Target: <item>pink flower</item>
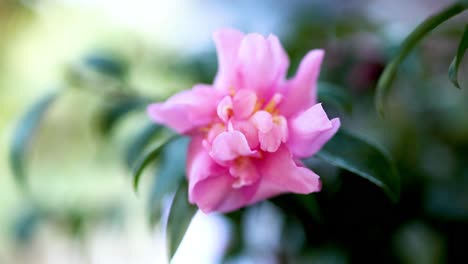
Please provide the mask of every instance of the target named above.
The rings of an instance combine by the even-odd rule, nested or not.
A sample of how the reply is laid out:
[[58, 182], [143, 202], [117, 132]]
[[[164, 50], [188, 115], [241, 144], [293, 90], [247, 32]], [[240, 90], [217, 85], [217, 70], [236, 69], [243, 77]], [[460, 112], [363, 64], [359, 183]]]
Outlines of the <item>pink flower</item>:
[[148, 106], [148, 113], [155, 122], [167, 125], [175, 131], [192, 137], [188, 152], [187, 171], [189, 186], [189, 200], [205, 212], [219, 211], [226, 212], [284, 193], [294, 193], [307, 194], [321, 190], [321, 182], [318, 175], [303, 166], [299, 159], [312, 156], [335, 134], [340, 125], [339, 118], [329, 119], [316, 97], [316, 83], [324, 54], [323, 50], [312, 50], [303, 59], [295, 76], [291, 80], [286, 80], [286, 74], [289, 64], [288, 57], [276, 36], [271, 35], [267, 37], [257, 34], [244, 34], [234, 29], [223, 29], [213, 33], [218, 55], [218, 71], [213, 85], [196, 84], [192, 89], [175, 95], [163, 103], [156, 103]]

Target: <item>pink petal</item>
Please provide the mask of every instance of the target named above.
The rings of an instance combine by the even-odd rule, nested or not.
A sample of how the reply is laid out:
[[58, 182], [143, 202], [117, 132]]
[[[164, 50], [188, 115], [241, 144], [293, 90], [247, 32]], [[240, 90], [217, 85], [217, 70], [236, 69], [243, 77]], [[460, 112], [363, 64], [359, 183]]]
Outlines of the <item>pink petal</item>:
[[305, 110], [315, 104], [316, 104], [316, 84], [320, 71], [321, 64], [324, 56], [324, 50], [312, 50], [304, 57], [294, 78], [287, 82], [284, 93], [287, 99], [280, 105], [280, 110], [282, 114], [288, 117], [294, 114]]
[[233, 105], [232, 100], [230, 96], [226, 96], [218, 103], [217, 110], [217, 114], [219, 118], [225, 122], [227, 122], [231, 117], [233, 113]]
[[309, 157], [319, 151], [324, 144], [336, 133], [340, 125], [339, 119], [329, 120], [325, 112], [320, 104], [316, 104], [290, 121], [289, 131], [290, 135], [289, 139], [287, 143], [290, 150], [296, 157]]
[[194, 136], [189, 145], [187, 159], [187, 165], [186, 172], [189, 183], [189, 198], [191, 202], [193, 199], [193, 194], [192, 194], [194, 187], [197, 183], [205, 180], [210, 177], [222, 174], [224, 171], [224, 174], [228, 175], [228, 172], [226, 168], [220, 166], [212, 160], [208, 153], [205, 149], [202, 144], [203, 138], [202, 136]]
[[260, 132], [265, 133], [269, 132], [273, 127], [273, 118], [269, 112], [265, 111], [261, 110], [263, 111], [257, 111], [251, 118], [251, 120], [253, 124]]
[[281, 80], [286, 75], [289, 65], [289, 59], [287, 54], [281, 44], [277, 36], [270, 34], [267, 38], [271, 48], [271, 52], [275, 62], [278, 62], [277, 76], [276, 77], [277, 80]]
[[224, 213], [236, 210], [252, 203], [252, 198], [255, 194], [259, 186], [258, 181], [254, 184], [237, 189], [231, 187], [235, 178], [224, 175], [220, 175], [216, 177], [212, 177], [200, 182], [194, 187], [192, 197], [191, 203], [196, 203], [199, 208], [205, 213], [216, 212]]
[[318, 175], [306, 168], [297, 165], [294, 161], [291, 154], [283, 144], [275, 153], [266, 153], [263, 159], [258, 161], [258, 167], [262, 178], [259, 188], [250, 202], [254, 202], [269, 198], [280, 194], [292, 192], [293, 193], [308, 194], [313, 192], [317, 192], [321, 190], [321, 182]]
[[248, 142], [250, 149], [255, 149], [259, 146], [258, 131], [257, 129], [251, 122], [247, 121], [236, 121], [232, 124], [234, 124], [234, 129], [239, 130], [246, 138]]
[[339, 118], [335, 118], [331, 120], [332, 126], [330, 129], [322, 132], [320, 134], [311, 144], [313, 146], [309, 149], [308, 153], [305, 153], [306, 156], [302, 156], [304, 157], [313, 155], [319, 151], [336, 133], [338, 130], [340, 126], [340, 120]]
[[267, 39], [261, 35], [256, 33], [246, 35], [241, 42], [239, 49], [237, 71], [237, 89], [250, 89], [256, 91], [259, 96], [267, 98], [271, 93], [271, 87], [279, 78], [283, 78], [288, 64], [287, 56], [281, 56], [281, 44], [273, 37]]
[[190, 144], [187, 159], [187, 176], [189, 184], [189, 199], [190, 203], [196, 204], [203, 212], [207, 213], [215, 211], [224, 212], [235, 210], [248, 204], [254, 196], [259, 185], [257, 181], [251, 185], [236, 189], [231, 187], [237, 179], [229, 175], [228, 168], [221, 166], [214, 162], [202, 146], [201, 142], [203, 138], [199, 136], [193, 138]]
[[234, 179], [230, 176], [226, 174], [210, 177], [205, 180], [195, 183], [191, 190], [189, 193], [189, 199], [190, 203], [195, 204], [199, 207], [199, 209], [205, 213], [209, 213], [214, 211], [218, 211], [221, 204], [225, 202], [230, 193], [232, 189], [231, 185]]
[[248, 158], [237, 158], [234, 162], [229, 169], [230, 174], [236, 179], [232, 186], [234, 188], [240, 188], [244, 186], [247, 186], [252, 184], [258, 180], [260, 176], [256, 167], [252, 159]]
[[238, 90], [233, 99], [233, 110], [236, 117], [236, 118], [240, 119], [244, 119], [250, 117], [254, 110], [257, 102], [257, 95], [253, 91], [245, 89], [240, 89], [242, 90]]
[[236, 29], [225, 28], [214, 32], [213, 36], [217, 51], [218, 63], [218, 72], [215, 79], [214, 84], [215, 87], [222, 90], [227, 90], [234, 85], [233, 80], [235, 76], [235, 68], [237, 61], [238, 50], [244, 34]]
[[210, 156], [216, 161], [221, 164], [224, 164], [224, 162], [233, 160], [241, 156], [249, 156], [255, 154], [256, 152], [251, 150], [245, 137], [241, 132], [235, 130], [228, 132], [224, 132], [218, 135], [213, 142], [211, 151]]
[[163, 103], [155, 103], [148, 106], [147, 110], [148, 114], [153, 121], [167, 126], [179, 133], [186, 133], [197, 127], [207, 125], [212, 121], [216, 114], [216, 105], [222, 95], [210, 86], [206, 85], [197, 85], [191, 90], [181, 92], [173, 96]]
[[260, 148], [264, 151], [270, 152], [274, 152], [278, 149], [282, 142], [283, 136], [283, 131], [281, 127], [276, 125], [274, 125], [270, 131], [266, 133], [259, 131], [258, 135], [259, 135]]
[[289, 137], [289, 131], [287, 121], [285, 117], [283, 116], [276, 116], [274, 119], [274, 123], [280, 128], [281, 134], [281, 141], [284, 143], [286, 143]]

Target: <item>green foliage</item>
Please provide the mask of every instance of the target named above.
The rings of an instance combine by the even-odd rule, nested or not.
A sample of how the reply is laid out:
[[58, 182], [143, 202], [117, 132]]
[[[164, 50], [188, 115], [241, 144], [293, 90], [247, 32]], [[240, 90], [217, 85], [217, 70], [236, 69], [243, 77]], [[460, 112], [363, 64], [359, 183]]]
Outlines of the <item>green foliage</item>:
[[385, 68], [377, 83], [377, 88], [375, 100], [376, 107], [378, 112], [383, 116], [385, 105], [385, 100], [389, 92], [391, 86], [396, 76], [397, 71], [400, 65], [410, 53], [421, 41], [425, 37], [438, 26], [458, 14], [462, 12], [468, 8], [468, 4], [460, 3], [456, 3], [429, 17], [424, 21], [415, 29], [406, 38], [401, 45], [399, 52], [396, 55]]
[[181, 184], [178, 189], [173, 200], [170, 210], [166, 230], [166, 235], [168, 250], [169, 260], [173, 257], [188, 228], [193, 217], [197, 211], [197, 208], [188, 202], [188, 190], [186, 184]]
[[33, 140], [34, 135], [46, 113], [49, 108], [58, 96], [58, 92], [51, 92], [41, 98], [27, 110], [25, 114], [20, 119], [13, 133], [12, 144], [10, 148], [10, 163], [12, 171], [16, 181], [23, 187], [25, 187], [25, 185], [27, 170], [26, 160], [30, 142]]
[[140, 158], [133, 170], [133, 186], [135, 191], [137, 191], [139, 182], [141, 177], [141, 175], [145, 168], [153, 161], [158, 158], [161, 153], [166, 145], [177, 137], [178, 136], [173, 136], [164, 141], [163, 143], [159, 144], [150, 150]]
[[111, 98], [110, 102], [108, 98], [105, 99], [108, 100], [99, 114], [97, 120], [97, 126], [99, 134], [103, 136], [106, 136], [110, 134], [118, 123], [121, 120], [128, 114], [134, 111], [143, 109], [148, 105], [148, 100], [135, 96], [123, 96], [118, 98]]
[[127, 168], [132, 168], [139, 157], [146, 147], [155, 138], [161, 134], [165, 130], [163, 126], [151, 123], [146, 126], [133, 137], [130, 141], [124, 152], [125, 158], [124, 158]]
[[94, 53], [89, 55], [83, 59], [83, 64], [90, 69], [105, 75], [121, 80], [125, 79], [128, 71], [128, 65], [121, 59], [111, 55], [98, 53]]
[[383, 189], [390, 197], [395, 202], [399, 200], [400, 190], [400, 180], [395, 166], [391, 160], [381, 151], [376, 147], [369, 143], [361, 139], [342, 130], [340, 130], [322, 149], [316, 156], [336, 166], [354, 173], [370, 181]]
[[450, 79], [454, 86], [455, 86], [460, 89], [460, 86], [458, 80], [458, 75], [459, 67], [461, 63], [465, 53], [468, 48], [468, 24], [467, 24], [464, 31], [463, 35], [458, 47], [456, 55], [451, 64], [449, 68], [448, 73]]
[[318, 96], [319, 102], [323, 102], [328, 103], [332, 105], [338, 109], [346, 113], [350, 114], [352, 111], [352, 99], [350, 94], [344, 89], [333, 84], [324, 82], [320, 82], [318, 85]]
[[167, 144], [163, 151], [161, 161], [152, 185], [151, 189], [149, 205], [150, 217], [150, 223], [155, 224], [161, 218], [161, 205], [162, 199], [166, 194], [175, 192], [178, 186], [185, 176], [186, 160], [186, 156], [189, 139], [184, 137], [180, 137], [175, 140]]

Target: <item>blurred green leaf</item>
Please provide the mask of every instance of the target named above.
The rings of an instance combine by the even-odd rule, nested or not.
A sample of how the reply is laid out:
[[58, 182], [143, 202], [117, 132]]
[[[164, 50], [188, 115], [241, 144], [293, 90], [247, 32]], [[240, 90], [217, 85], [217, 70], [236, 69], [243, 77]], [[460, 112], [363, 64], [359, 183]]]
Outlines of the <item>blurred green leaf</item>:
[[99, 53], [91, 54], [84, 58], [83, 62], [84, 66], [89, 68], [102, 74], [107, 75], [120, 80], [124, 79], [127, 73], [128, 69], [127, 65], [123, 60], [111, 55]]
[[408, 55], [423, 38], [428, 35], [431, 31], [444, 22], [468, 8], [468, 4], [459, 2], [451, 5], [437, 13], [429, 17], [415, 28], [403, 42], [397, 55], [389, 63], [384, 70], [378, 81], [375, 100], [376, 107], [379, 114], [383, 115], [385, 106], [385, 101], [392, 83], [395, 78], [398, 68], [403, 61]]
[[166, 236], [168, 249], [169, 259], [173, 257], [188, 228], [193, 217], [197, 211], [197, 208], [188, 202], [188, 192], [187, 185], [184, 183], [179, 185], [179, 187], [176, 193], [170, 209], [166, 230]]
[[27, 170], [26, 161], [28, 149], [30, 143], [42, 119], [51, 105], [58, 96], [58, 92], [53, 92], [44, 96], [31, 106], [20, 119], [13, 133], [12, 144], [10, 150], [10, 165], [15, 179], [20, 186], [25, 187]]
[[334, 106], [338, 109], [348, 114], [352, 112], [352, 100], [351, 96], [347, 91], [342, 88], [330, 83], [322, 82], [318, 82], [318, 97], [320, 102], [328, 103]]
[[128, 168], [132, 168], [138, 158], [144, 150], [147, 145], [158, 135], [164, 130], [164, 127], [155, 123], [151, 123], [145, 127], [134, 136], [128, 145], [125, 151], [125, 163]]
[[459, 67], [461, 63], [465, 53], [468, 48], [468, 24], [467, 24], [464, 31], [463, 35], [458, 47], [457, 52], [457, 53], [450, 66], [448, 72], [449, 77], [452, 83], [458, 88], [460, 88], [460, 86], [458, 80], [458, 75]]
[[20, 214], [15, 220], [12, 230], [15, 241], [23, 244], [29, 242], [32, 238], [40, 222], [44, 216], [44, 213], [35, 207], [29, 207], [23, 209]]
[[97, 123], [98, 131], [100, 135], [105, 136], [111, 133], [120, 120], [133, 111], [137, 110], [142, 109], [147, 106], [148, 100], [139, 97], [133, 96], [124, 97], [112, 100], [110, 102], [106, 102], [106, 104], [99, 114], [97, 118]]
[[185, 175], [186, 165], [186, 156], [189, 140], [189, 138], [184, 137], [180, 137], [175, 140], [167, 144], [163, 151], [162, 158], [153, 183], [152, 185], [149, 204], [150, 210], [150, 223], [154, 224], [161, 218], [161, 206], [162, 198], [167, 194], [176, 191], [177, 187], [183, 179]]
[[133, 186], [135, 191], [137, 191], [139, 182], [143, 171], [149, 163], [156, 159], [160, 154], [168, 143], [169, 143], [173, 140], [179, 136], [174, 135], [162, 143], [153, 148], [145, 154], [142, 157], [136, 165], [133, 170]]
[[400, 190], [400, 180], [395, 166], [392, 161], [388, 158], [386, 154], [371, 144], [359, 138], [344, 131], [340, 130], [322, 149], [316, 156], [336, 166], [354, 173], [370, 181], [383, 189], [395, 203], [399, 200]]

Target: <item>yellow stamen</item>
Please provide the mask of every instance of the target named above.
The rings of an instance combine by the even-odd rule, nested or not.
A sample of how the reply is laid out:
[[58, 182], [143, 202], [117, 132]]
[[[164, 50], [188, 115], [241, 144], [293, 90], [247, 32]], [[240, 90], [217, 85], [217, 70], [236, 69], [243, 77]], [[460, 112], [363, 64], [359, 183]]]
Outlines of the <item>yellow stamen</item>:
[[271, 99], [265, 107], [264, 110], [268, 112], [273, 113], [275, 111], [276, 105], [276, 101], [272, 100]]

